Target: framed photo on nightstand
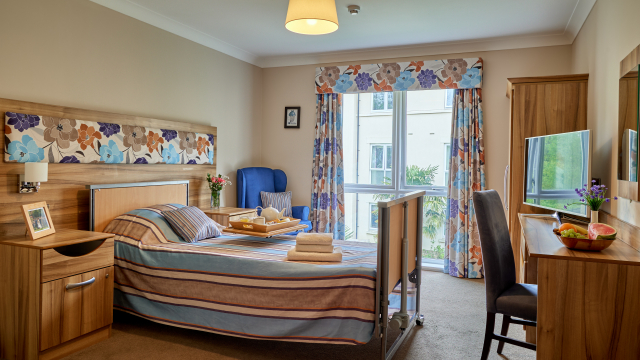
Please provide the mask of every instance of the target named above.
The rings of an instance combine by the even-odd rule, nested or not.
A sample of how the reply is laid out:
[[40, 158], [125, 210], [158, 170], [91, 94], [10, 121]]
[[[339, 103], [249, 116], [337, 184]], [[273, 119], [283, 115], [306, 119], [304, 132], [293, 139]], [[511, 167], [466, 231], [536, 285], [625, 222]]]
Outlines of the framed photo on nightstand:
[[36, 239], [55, 233], [55, 229], [51, 219], [48, 207], [45, 201], [32, 204], [23, 205], [22, 208], [24, 218], [27, 226], [27, 230], [32, 240]]
[[300, 107], [285, 107], [285, 117], [284, 128], [300, 128]]

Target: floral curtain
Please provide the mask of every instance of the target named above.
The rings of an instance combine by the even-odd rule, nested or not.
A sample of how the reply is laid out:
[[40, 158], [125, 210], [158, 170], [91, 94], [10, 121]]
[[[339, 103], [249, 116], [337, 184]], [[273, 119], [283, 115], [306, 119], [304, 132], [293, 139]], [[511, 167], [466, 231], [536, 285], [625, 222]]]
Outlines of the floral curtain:
[[338, 94], [318, 94], [316, 108], [316, 130], [314, 148], [312, 175], [312, 195], [311, 214], [312, 230], [321, 233], [332, 233], [334, 238], [344, 240], [345, 236], [344, 207], [344, 183], [342, 137], [342, 96]]
[[214, 164], [215, 135], [164, 129], [146, 128], [142, 126], [132, 126], [9, 112], [5, 112], [5, 162], [89, 163], [108, 164], [183, 164], [206, 165]]
[[478, 230], [472, 200], [473, 191], [485, 190], [483, 127], [482, 96], [482, 89], [456, 90], [453, 109], [450, 168], [447, 200], [447, 225], [444, 272], [456, 277], [473, 278], [479, 278], [483, 277], [482, 257]]
[[361, 65], [329, 66], [316, 68], [315, 85], [316, 94], [329, 93], [368, 93], [398, 91], [482, 88], [482, 79], [483, 63], [481, 58], [454, 59], [385, 63]]

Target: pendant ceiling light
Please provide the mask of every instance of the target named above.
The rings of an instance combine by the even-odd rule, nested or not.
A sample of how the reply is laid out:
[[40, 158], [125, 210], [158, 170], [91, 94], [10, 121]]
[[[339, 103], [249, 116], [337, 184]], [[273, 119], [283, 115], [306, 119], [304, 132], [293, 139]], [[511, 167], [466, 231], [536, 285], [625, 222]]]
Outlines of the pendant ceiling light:
[[311, 35], [319, 35], [331, 33], [338, 29], [338, 21], [335, 3], [335, 0], [289, 0], [289, 3], [285, 26], [289, 30], [296, 33]]

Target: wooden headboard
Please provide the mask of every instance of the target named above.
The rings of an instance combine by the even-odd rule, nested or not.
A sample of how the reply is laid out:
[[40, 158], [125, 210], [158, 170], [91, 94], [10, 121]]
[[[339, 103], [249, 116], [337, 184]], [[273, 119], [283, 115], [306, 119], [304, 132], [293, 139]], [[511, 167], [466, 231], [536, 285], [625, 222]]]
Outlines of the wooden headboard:
[[160, 204], [172, 203], [185, 205], [189, 205], [189, 181], [166, 181], [164, 182], [92, 185], [86, 186], [90, 191], [90, 230], [102, 232], [107, 225], [116, 217], [129, 211], [144, 207]]
[[[216, 173], [216, 155], [212, 165], [174, 165], [160, 164], [152, 165], [130, 164], [49, 164], [48, 182], [42, 183], [39, 193], [23, 194], [18, 193], [19, 174], [24, 173], [24, 164], [3, 162], [0, 167], [0, 236], [25, 234], [25, 225], [20, 209], [21, 205], [42, 201], [47, 201], [56, 228], [90, 230], [90, 191], [85, 186], [92, 184], [105, 184], [189, 180], [189, 205], [202, 206], [210, 202], [210, 194], [206, 181], [206, 173]], [[57, 117], [131, 125], [214, 134], [214, 153], [217, 154], [217, 128], [212, 126], [154, 119], [137, 116], [126, 115], [5, 99], [0, 99], [0, 113], [4, 125], [4, 115], [6, 111]], [[0, 147], [4, 155], [4, 126], [0, 126]]]

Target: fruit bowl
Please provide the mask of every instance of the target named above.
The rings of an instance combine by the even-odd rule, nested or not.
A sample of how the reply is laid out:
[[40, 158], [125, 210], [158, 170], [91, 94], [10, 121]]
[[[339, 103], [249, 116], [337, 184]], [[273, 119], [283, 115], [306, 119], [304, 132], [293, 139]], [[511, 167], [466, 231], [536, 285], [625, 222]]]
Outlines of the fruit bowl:
[[612, 245], [615, 240], [605, 240], [597, 239], [599, 240], [584, 239], [565, 237], [560, 236], [556, 234], [562, 244], [568, 248], [576, 250], [593, 251], [600, 251], [605, 249]]

